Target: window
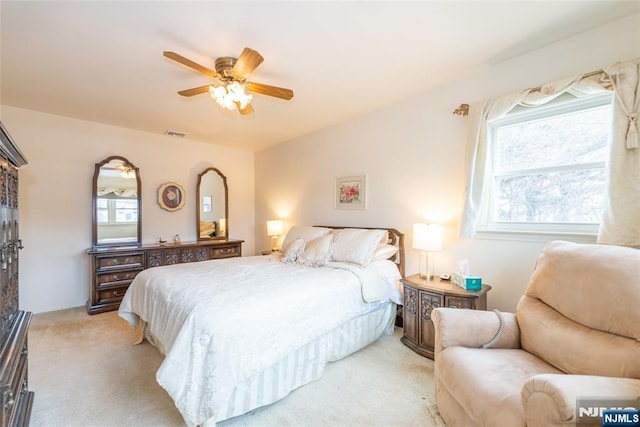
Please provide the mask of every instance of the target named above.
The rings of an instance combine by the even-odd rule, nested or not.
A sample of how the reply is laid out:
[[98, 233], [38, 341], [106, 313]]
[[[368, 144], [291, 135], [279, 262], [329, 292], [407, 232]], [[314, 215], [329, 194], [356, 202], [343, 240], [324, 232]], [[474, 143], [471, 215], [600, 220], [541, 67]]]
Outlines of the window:
[[504, 117], [489, 123], [487, 128], [490, 153], [489, 196], [483, 213], [485, 230], [562, 232], [576, 232], [595, 233], [600, 220], [605, 187], [605, 166], [608, 153], [608, 142], [611, 118], [611, 93], [579, 99], [569, 95], [562, 96], [552, 103], [533, 108], [520, 107]]
[[97, 198], [97, 219], [99, 224], [114, 224], [137, 223], [137, 199], [132, 199]]

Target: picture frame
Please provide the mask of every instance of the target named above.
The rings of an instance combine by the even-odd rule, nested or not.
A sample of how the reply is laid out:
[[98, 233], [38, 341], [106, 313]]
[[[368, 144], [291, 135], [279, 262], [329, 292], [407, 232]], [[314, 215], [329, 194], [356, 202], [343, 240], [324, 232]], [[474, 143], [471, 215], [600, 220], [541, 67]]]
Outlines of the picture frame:
[[367, 175], [353, 175], [355, 176], [337, 177], [335, 181], [335, 209], [367, 209], [367, 199], [366, 195], [367, 189]]
[[174, 182], [169, 182], [160, 186], [158, 193], [158, 204], [164, 209], [168, 211], [175, 211], [180, 209], [185, 205], [186, 194], [184, 189], [181, 185]]

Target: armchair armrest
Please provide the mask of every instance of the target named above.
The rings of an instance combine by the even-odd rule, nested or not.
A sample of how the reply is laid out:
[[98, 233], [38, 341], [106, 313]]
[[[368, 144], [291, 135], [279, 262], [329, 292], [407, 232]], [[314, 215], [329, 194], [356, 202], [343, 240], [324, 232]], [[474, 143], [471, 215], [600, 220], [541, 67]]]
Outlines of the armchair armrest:
[[638, 400], [640, 395], [640, 379], [581, 375], [559, 374], [540, 374], [527, 379], [521, 391], [521, 396], [527, 427], [534, 427], [575, 425], [579, 415], [576, 411], [576, 398], [587, 398], [599, 399], [608, 398]]
[[[450, 308], [441, 307], [432, 310], [432, 319], [434, 324], [435, 336], [434, 356], [437, 357], [437, 353], [447, 347], [456, 346], [479, 348], [493, 338], [498, 331], [500, 323], [498, 316], [493, 312], [477, 310]], [[505, 328], [500, 338], [491, 348], [520, 348], [520, 333], [518, 324], [514, 313], [502, 313], [505, 321]]]

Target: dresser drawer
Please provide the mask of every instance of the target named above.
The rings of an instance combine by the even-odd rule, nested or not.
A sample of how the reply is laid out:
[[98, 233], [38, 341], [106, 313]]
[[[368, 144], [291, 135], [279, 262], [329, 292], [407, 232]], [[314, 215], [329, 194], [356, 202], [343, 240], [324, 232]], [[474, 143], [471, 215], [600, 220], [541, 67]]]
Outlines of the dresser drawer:
[[229, 257], [240, 256], [240, 246], [227, 246], [225, 247], [217, 247], [211, 248], [211, 258], [225, 258]]
[[4, 411], [3, 416], [4, 420], [8, 421], [7, 425], [11, 426], [15, 424], [19, 415], [17, 408], [22, 396], [23, 391], [27, 390], [27, 380], [26, 376], [27, 372], [27, 361], [26, 344], [18, 361], [18, 365], [15, 376], [11, 379], [11, 383], [3, 391], [1, 399]]
[[107, 271], [115, 269], [136, 268], [144, 268], [144, 255], [143, 251], [138, 253], [131, 253], [112, 256], [96, 257], [96, 269], [98, 272], [103, 271]]
[[98, 288], [107, 286], [110, 287], [121, 285], [130, 284], [135, 277], [142, 269], [137, 270], [119, 271], [102, 274], [98, 274], [97, 278], [97, 282]]
[[209, 252], [206, 247], [196, 247], [194, 248], [185, 248], [181, 250], [180, 255], [180, 262], [185, 263], [205, 261], [209, 259], [208, 252]]
[[97, 292], [98, 296], [98, 304], [112, 303], [121, 301], [125, 294], [129, 286], [123, 286], [125, 287], [120, 287], [103, 290], [100, 290]]
[[31, 313], [19, 312], [13, 323], [11, 332], [0, 347], [0, 365], [3, 369], [0, 373], [0, 425], [5, 426], [19, 425], [20, 419], [24, 417], [25, 408], [25, 401], [29, 394], [27, 384], [28, 354], [27, 349], [27, 340], [28, 328], [31, 318]]

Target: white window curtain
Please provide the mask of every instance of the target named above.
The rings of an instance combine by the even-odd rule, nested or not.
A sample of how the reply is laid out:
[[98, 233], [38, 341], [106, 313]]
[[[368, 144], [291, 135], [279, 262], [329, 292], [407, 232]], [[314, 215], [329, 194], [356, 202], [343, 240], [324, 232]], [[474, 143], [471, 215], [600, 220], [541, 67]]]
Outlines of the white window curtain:
[[636, 247], [640, 247], [640, 157], [638, 120], [640, 99], [639, 75], [640, 71], [640, 59], [629, 62], [616, 64], [604, 70], [609, 77], [615, 93], [613, 105], [613, 122], [610, 143], [610, 156], [608, 161], [605, 204], [601, 223], [598, 235], [598, 242], [602, 243]]
[[[502, 117], [518, 105], [533, 107], [544, 104], [567, 92], [579, 97], [604, 92], [615, 88], [617, 102], [614, 106], [614, 124], [611, 141], [611, 156], [608, 163], [608, 195], [598, 240], [604, 243], [627, 245], [640, 245], [640, 149], [638, 149], [638, 125], [637, 120], [640, 97], [638, 93], [638, 66], [639, 60], [615, 65], [601, 73], [587, 77], [580, 75], [550, 83], [539, 88], [527, 89], [485, 102], [471, 105], [469, 111], [471, 127], [468, 135], [470, 150], [469, 166], [464, 208], [460, 233], [462, 237], [472, 237], [477, 232], [480, 210], [490, 177], [488, 171], [487, 121]], [[630, 205], [629, 199], [635, 200]]]

